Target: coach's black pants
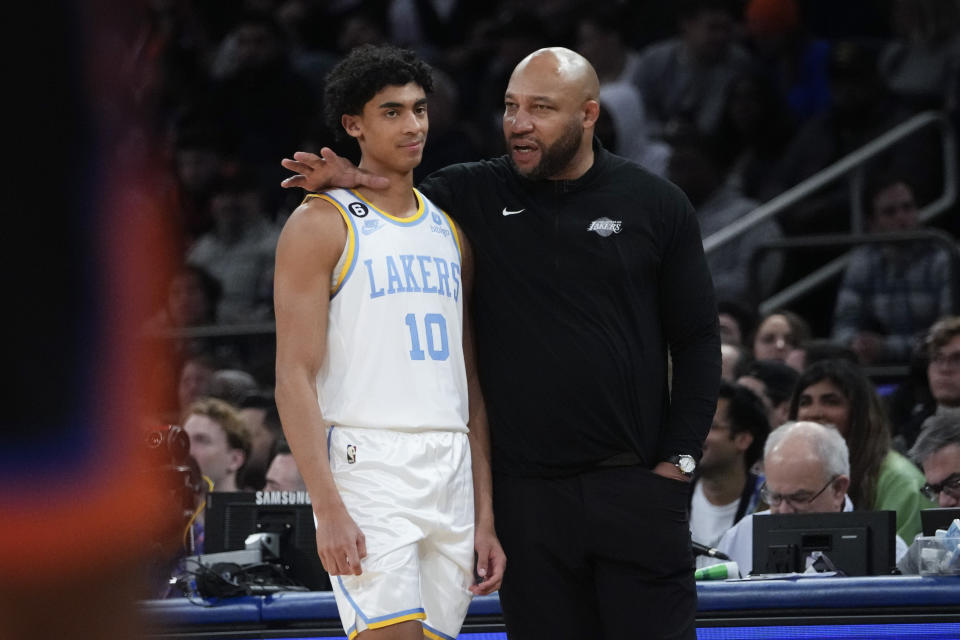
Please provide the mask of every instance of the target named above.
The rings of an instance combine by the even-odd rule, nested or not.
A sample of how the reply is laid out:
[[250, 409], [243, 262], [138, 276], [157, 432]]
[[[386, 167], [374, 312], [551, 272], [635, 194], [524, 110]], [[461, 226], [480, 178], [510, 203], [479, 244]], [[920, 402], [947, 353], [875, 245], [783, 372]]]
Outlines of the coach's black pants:
[[497, 533], [509, 560], [500, 595], [509, 640], [610, 640], [628, 638], [695, 640], [696, 592], [687, 515], [689, 484], [661, 477], [639, 466], [602, 468], [563, 478], [525, 478], [497, 475], [494, 480], [494, 502]]

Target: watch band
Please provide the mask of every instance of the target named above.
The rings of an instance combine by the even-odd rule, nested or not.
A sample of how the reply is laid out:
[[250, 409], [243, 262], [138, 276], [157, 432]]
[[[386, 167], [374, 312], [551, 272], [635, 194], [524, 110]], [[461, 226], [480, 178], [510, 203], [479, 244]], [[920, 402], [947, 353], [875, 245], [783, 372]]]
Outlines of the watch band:
[[680, 473], [687, 477], [691, 477], [696, 467], [696, 463], [693, 457], [687, 454], [675, 454], [666, 459], [676, 467]]

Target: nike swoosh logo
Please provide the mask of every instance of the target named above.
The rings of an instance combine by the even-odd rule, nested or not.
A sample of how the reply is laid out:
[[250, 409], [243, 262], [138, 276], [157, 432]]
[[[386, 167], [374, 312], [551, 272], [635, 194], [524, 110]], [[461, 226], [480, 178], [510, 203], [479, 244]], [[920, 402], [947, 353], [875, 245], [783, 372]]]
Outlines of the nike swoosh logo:
[[502, 211], [502, 215], [505, 216], [513, 215], [521, 213], [526, 210], [524, 209], [517, 210], [515, 211], [511, 211], [506, 208], [505, 207]]

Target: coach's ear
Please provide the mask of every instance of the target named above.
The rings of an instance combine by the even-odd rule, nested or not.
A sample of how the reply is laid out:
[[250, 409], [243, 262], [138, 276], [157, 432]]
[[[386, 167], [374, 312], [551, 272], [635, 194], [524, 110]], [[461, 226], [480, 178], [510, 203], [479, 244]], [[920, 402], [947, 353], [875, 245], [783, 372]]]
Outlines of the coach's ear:
[[596, 100], [588, 100], [584, 102], [582, 114], [582, 126], [586, 129], [594, 128], [599, 117], [600, 109], [601, 108], [599, 104]]
[[341, 123], [346, 133], [352, 137], [359, 139], [362, 135], [362, 129], [360, 125], [360, 117], [356, 115], [344, 114], [341, 117]]

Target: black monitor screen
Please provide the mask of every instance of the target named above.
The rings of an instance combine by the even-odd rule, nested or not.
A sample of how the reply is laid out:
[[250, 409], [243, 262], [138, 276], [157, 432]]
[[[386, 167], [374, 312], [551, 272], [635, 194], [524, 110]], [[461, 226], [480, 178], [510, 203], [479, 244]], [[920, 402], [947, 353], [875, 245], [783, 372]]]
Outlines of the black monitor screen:
[[823, 563], [828, 570], [831, 565], [848, 576], [883, 575], [891, 573], [895, 566], [896, 513], [892, 511], [854, 511], [844, 512], [758, 515], [753, 518], [753, 574], [802, 572], [806, 570], [808, 557], [816, 551], [827, 557], [830, 563]]
[[960, 519], [960, 507], [945, 507], [941, 508], [934, 508], [924, 509], [920, 511], [922, 531], [924, 536], [933, 536], [938, 529], [947, 530], [955, 519]]
[[280, 536], [280, 558], [290, 569], [291, 577], [305, 586], [315, 590], [329, 590], [329, 578], [323, 568], [317, 553], [315, 528], [312, 509], [306, 492], [212, 492], [208, 495], [205, 518], [203, 550], [205, 554], [244, 549], [248, 535], [259, 533], [274, 533]]

